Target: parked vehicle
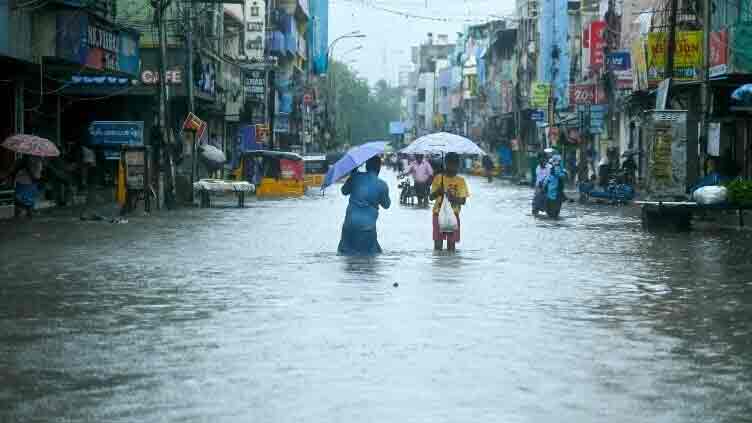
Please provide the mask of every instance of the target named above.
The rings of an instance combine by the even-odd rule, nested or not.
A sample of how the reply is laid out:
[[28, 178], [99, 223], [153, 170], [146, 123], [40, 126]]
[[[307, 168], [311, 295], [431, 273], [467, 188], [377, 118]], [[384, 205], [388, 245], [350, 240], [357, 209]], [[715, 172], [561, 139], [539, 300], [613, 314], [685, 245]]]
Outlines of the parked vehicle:
[[295, 197], [303, 196], [305, 192], [304, 173], [304, 158], [296, 153], [287, 152], [259, 150], [244, 153], [241, 159], [243, 168], [251, 166], [253, 162], [261, 158], [261, 175], [255, 175], [254, 179], [257, 181], [256, 192], [257, 197], [262, 198]]
[[306, 156], [304, 159], [304, 185], [306, 189], [321, 187], [325, 176], [328, 170], [329, 166], [326, 156]]

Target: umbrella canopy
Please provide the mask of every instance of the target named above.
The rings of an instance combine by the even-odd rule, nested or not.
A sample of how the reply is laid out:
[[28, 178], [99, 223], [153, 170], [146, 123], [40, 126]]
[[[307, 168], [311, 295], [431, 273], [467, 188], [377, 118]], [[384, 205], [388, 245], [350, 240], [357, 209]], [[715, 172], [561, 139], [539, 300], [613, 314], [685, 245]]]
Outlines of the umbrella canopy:
[[358, 146], [354, 147], [348, 151], [345, 155], [330, 167], [324, 179], [322, 186], [323, 189], [345, 176], [364, 163], [369, 159], [377, 155], [383, 154], [387, 143], [385, 142], [371, 142]]
[[444, 154], [452, 152], [454, 153], [472, 155], [484, 155], [486, 154], [479, 146], [469, 139], [458, 135], [444, 132], [440, 132], [423, 136], [417, 139], [408, 146], [400, 151], [407, 154], [426, 154], [439, 153]]
[[60, 151], [54, 143], [44, 138], [26, 134], [18, 134], [8, 137], [2, 144], [2, 146], [12, 151], [23, 154], [40, 157], [56, 157], [60, 155]]
[[224, 152], [218, 148], [211, 145], [203, 145], [199, 147], [200, 157], [206, 164], [210, 169], [217, 169], [221, 167], [226, 161], [226, 157]]

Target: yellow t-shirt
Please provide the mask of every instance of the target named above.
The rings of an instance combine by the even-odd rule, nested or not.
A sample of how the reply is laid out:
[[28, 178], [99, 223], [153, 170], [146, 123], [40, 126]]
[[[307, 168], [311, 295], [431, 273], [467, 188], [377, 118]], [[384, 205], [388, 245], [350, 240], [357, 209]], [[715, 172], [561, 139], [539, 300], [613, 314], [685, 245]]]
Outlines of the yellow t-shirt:
[[[434, 193], [443, 187], [445, 192], [453, 190], [455, 192], [455, 196], [459, 198], [467, 198], [470, 194], [465, 179], [460, 176], [456, 176], [452, 177], [443, 175], [437, 175], [434, 179], [431, 188], [431, 192]], [[443, 200], [443, 195], [437, 197], [433, 209], [433, 214], [438, 214]], [[459, 214], [462, 205], [454, 205], [453, 208], [455, 213]]]

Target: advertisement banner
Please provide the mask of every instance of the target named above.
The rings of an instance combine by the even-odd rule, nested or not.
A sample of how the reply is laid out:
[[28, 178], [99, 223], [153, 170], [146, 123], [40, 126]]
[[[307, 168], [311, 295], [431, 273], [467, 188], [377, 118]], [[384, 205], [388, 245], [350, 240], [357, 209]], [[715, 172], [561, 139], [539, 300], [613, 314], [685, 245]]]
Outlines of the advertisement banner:
[[608, 71], [626, 71], [631, 69], [631, 60], [630, 53], [625, 51], [618, 52], [610, 53], [606, 56], [606, 67]]
[[632, 45], [632, 52], [631, 57], [634, 62], [633, 79], [633, 90], [638, 91], [648, 89], [647, 70], [646, 54], [645, 50], [644, 41], [642, 38], [637, 38]]
[[713, 77], [725, 75], [728, 71], [728, 34], [726, 30], [716, 32], [710, 32], [710, 68], [709, 73], [710, 77]]
[[569, 108], [570, 59], [569, 29], [569, 15], [565, 13], [557, 13], [557, 11], [567, 10], [568, 4], [567, 0], [543, 0], [539, 19], [540, 41], [540, 53], [538, 63], [538, 73], [540, 80], [545, 81], [551, 84], [551, 96], [555, 101], [554, 105], [557, 110], [564, 110]]
[[244, 23], [245, 28], [244, 35], [244, 54], [248, 62], [253, 63], [258, 63], [263, 62], [264, 58], [265, 28], [265, 1], [261, 0], [247, 0], [245, 4]]
[[308, 37], [308, 49], [312, 66], [312, 70], [315, 75], [326, 74], [328, 65], [328, 28], [329, 0], [310, 0], [309, 3], [311, 18], [308, 27], [309, 36]]
[[531, 85], [531, 94], [530, 103], [531, 107], [542, 109], [547, 109], [549, 104], [549, 99], [551, 92], [551, 84], [544, 82], [535, 81]]
[[[700, 76], [704, 58], [702, 45], [703, 39], [703, 31], [681, 31], [676, 33], [676, 45], [674, 59], [673, 79], [680, 80], [698, 80]], [[647, 52], [647, 74], [649, 85], [654, 86], [666, 78], [665, 68], [666, 64], [667, 33], [663, 32], [648, 33]]]
[[608, 24], [604, 21], [595, 21], [590, 24], [589, 32], [590, 38], [589, 46], [590, 48], [590, 67], [595, 73], [603, 68], [605, 61], [604, 50], [606, 43], [604, 32]]
[[132, 145], [143, 145], [143, 135], [144, 121], [93, 121], [89, 127], [89, 145], [109, 146]]

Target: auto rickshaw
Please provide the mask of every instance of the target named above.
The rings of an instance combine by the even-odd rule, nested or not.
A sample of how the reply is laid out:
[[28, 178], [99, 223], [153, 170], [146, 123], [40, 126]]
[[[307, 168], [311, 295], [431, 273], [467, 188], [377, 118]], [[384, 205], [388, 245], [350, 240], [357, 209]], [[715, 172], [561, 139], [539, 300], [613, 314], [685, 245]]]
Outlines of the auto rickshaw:
[[328, 170], [329, 166], [326, 156], [306, 156], [304, 159], [304, 184], [306, 189], [314, 187], [320, 187], [323, 183], [324, 178]]
[[295, 153], [263, 150], [244, 152], [241, 158], [242, 179], [256, 184], [256, 197], [261, 198], [299, 197], [305, 194], [303, 157]]

